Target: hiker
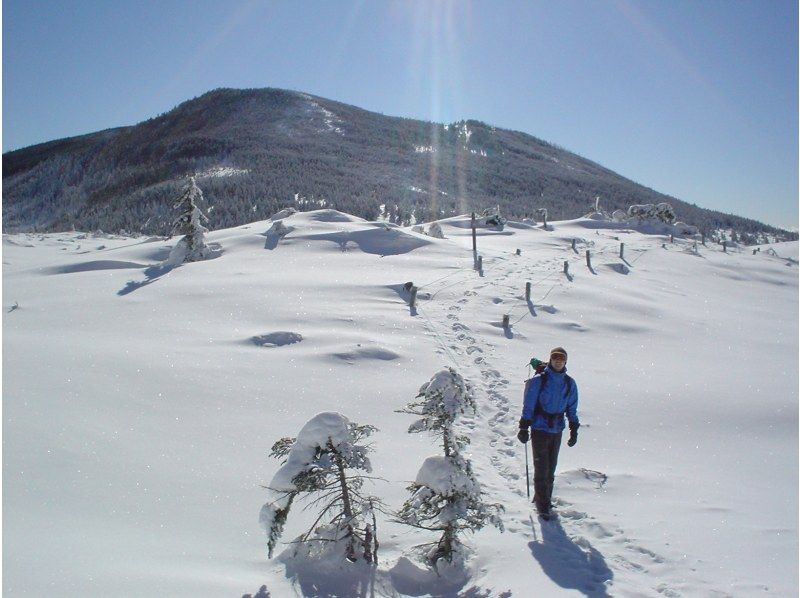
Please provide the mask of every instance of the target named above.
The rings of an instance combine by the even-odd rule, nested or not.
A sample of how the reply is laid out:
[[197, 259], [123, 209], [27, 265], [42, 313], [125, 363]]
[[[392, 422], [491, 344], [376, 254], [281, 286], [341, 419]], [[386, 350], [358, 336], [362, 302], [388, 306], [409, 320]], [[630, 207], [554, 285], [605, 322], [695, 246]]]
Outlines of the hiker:
[[548, 519], [550, 515], [553, 486], [558, 455], [563, 431], [565, 427], [564, 414], [569, 422], [570, 436], [567, 444], [571, 447], [577, 443], [579, 420], [577, 415], [578, 393], [576, 382], [566, 373], [567, 352], [561, 347], [555, 347], [550, 353], [550, 359], [543, 371], [526, 382], [522, 415], [517, 436], [520, 442], [527, 443], [530, 438], [529, 428], [532, 434], [532, 447], [534, 463], [534, 502], [538, 512], [543, 518]]

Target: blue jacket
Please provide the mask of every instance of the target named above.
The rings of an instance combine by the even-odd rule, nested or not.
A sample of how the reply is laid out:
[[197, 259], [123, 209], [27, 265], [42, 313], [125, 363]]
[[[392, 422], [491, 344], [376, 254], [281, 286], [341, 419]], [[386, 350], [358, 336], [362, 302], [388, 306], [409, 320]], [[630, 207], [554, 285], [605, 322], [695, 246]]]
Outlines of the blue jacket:
[[[578, 393], [577, 385], [571, 377], [568, 390], [567, 385], [566, 366], [562, 372], [557, 372], [548, 366], [542, 374], [534, 376], [526, 384], [522, 414], [522, 419], [531, 420], [531, 429], [554, 433], [560, 433], [565, 429], [564, 417], [553, 417], [552, 426], [548, 425], [548, 417], [542, 413], [535, 414], [537, 401], [540, 402], [542, 410], [549, 413], [559, 413], [565, 412], [570, 423], [580, 423], [577, 415]], [[542, 382], [544, 374], [546, 374], [546, 381], [542, 389]]]

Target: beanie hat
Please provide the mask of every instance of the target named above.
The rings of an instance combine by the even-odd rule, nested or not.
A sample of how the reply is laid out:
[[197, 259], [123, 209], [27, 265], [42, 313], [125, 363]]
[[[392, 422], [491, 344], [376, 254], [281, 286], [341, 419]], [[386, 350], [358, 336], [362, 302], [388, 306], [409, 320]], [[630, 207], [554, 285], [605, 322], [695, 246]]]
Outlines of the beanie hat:
[[567, 359], [567, 354], [566, 350], [562, 347], [554, 347], [550, 352], [550, 356], [552, 359], [553, 354], [560, 354], [564, 356], [565, 360]]

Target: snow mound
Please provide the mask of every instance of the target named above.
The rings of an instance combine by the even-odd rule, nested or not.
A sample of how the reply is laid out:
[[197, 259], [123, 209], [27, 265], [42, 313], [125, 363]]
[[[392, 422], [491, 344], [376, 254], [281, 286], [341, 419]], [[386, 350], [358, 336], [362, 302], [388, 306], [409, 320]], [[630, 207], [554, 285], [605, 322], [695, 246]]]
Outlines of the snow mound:
[[359, 359], [371, 359], [389, 361], [400, 358], [400, 355], [390, 350], [378, 347], [368, 347], [364, 348], [359, 348], [352, 351], [341, 352], [333, 353], [332, 356], [339, 359], [347, 361], [355, 361]]
[[303, 338], [301, 334], [294, 332], [274, 332], [266, 334], [254, 336], [250, 339], [254, 344], [258, 346], [271, 348], [293, 344], [301, 342]]
[[273, 221], [282, 220], [280, 219], [286, 218], [293, 215], [297, 213], [297, 210], [293, 208], [287, 208], [278, 212], [269, 218]]
[[4, 235], [3, 242], [10, 245], [22, 247], [36, 247], [33, 244], [16, 239], [9, 237]]
[[558, 482], [573, 486], [595, 490], [603, 490], [608, 480], [608, 476], [603, 472], [582, 468], [562, 472], [558, 476]]
[[77, 264], [53, 267], [42, 270], [46, 274], [63, 274], [83, 272], [119, 269], [136, 269], [147, 268], [146, 264], [125, 261], [109, 260], [97, 260]]
[[321, 222], [363, 222], [363, 219], [332, 209], [324, 209], [310, 212], [307, 213], [309, 219]]
[[[469, 571], [458, 564], [450, 564], [446, 562], [440, 562], [435, 570], [420, 567], [412, 560], [406, 557], [401, 557], [389, 573], [393, 587], [403, 595], [414, 596], [486, 596], [490, 595], [477, 588], [475, 592], [459, 593], [469, 581]], [[425, 557], [419, 556], [420, 560]]]
[[314, 240], [322, 240], [336, 243], [342, 251], [348, 251], [351, 245], [356, 246], [365, 253], [374, 254], [384, 256], [405, 254], [430, 244], [432, 242], [417, 237], [398, 229], [378, 228], [372, 227], [368, 229], [353, 231], [341, 231], [333, 233], [325, 233], [310, 235], [306, 238]]
[[792, 258], [797, 261], [800, 253], [800, 242], [796, 241], [787, 241], [785, 242], [781, 242], [749, 247], [749, 249], [755, 249], [760, 248], [762, 252], [772, 249], [778, 257], [787, 258]]

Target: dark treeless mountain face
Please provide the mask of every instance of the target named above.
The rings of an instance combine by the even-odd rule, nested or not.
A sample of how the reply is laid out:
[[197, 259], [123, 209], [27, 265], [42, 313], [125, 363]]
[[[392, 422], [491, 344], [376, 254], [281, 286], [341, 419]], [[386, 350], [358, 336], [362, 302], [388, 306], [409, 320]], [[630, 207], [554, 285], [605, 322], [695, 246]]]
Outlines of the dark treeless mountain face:
[[173, 205], [187, 176], [194, 174], [204, 194], [211, 229], [225, 228], [264, 218], [287, 206], [303, 210], [330, 207], [372, 220], [382, 216], [401, 224], [474, 211], [499, 204], [502, 215], [516, 219], [533, 215], [537, 208], [547, 208], [550, 220], [578, 217], [588, 212], [599, 195], [603, 210], [624, 209], [633, 204], [669, 202], [681, 220], [705, 229], [734, 228], [741, 233], [784, 232], [751, 220], [706, 210], [641, 186], [593, 162], [527, 134], [497, 128], [472, 120], [447, 125], [386, 116], [306, 94], [278, 89], [218, 89], [184, 103], [165, 114], [139, 124], [36, 145], [3, 154], [3, 231], [124, 230], [155, 234], [168, 234], [175, 215]]

